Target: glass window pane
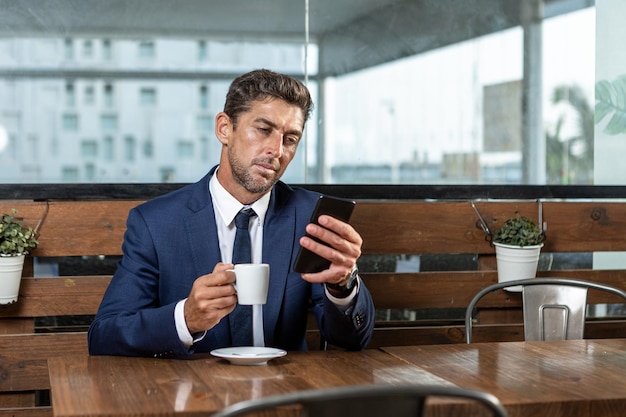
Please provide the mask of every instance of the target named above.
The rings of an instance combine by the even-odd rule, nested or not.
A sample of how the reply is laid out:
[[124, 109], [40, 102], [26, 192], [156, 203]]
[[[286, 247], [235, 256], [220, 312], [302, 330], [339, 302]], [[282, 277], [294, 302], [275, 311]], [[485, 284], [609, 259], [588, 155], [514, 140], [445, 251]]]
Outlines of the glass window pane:
[[114, 90], [112, 85], [107, 83], [104, 87], [104, 106], [110, 108], [114, 106]]
[[160, 182], [171, 182], [175, 181], [176, 175], [176, 170], [173, 168], [169, 167], [165, 167], [160, 169]]
[[[87, 164], [92, 164], [95, 177], [106, 171], [108, 181], [157, 181], [174, 178], [179, 181], [195, 181], [219, 160], [220, 144], [214, 136], [214, 117], [221, 109], [230, 80], [245, 71], [261, 67], [292, 74], [306, 81], [313, 94], [316, 106], [299, 151], [283, 179], [290, 182], [433, 184], [483, 183], [518, 184], [525, 181], [528, 145], [523, 99], [528, 92], [528, 71], [542, 79], [543, 87], [529, 107], [540, 112], [540, 133], [534, 132], [533, 140], [545, 148], [545, 182], [553, 184], [591, 184], [594, 180], [594, 140], [592, 128], [595, 51], [595, 7], [587, 7], [588, 2], [545, 2], [538, 44], [529, 45], [517, 2], [501, 2], [500, 8], [439, 7], [411, 2], [345, 0], [334, 5], [332, 11], [312, 7], [309, 18], [311, 36], [307, 36], [303, 5], [267, 14], [267, 18], [242, 21], [240, 11], [207, 6], [201, 23], [181, 7], [171, 20], [171, 7], [150, 6], [150, 10], [133, 9], [152, 18], [130, 23], [128, 11], [118, 6], [103, 9], [95, 26], [74, 10], [58, 10], [65, 18], [63, 28], [55, 27], [55, 19], [41, 14], [41, 23], [29, 25], [20, 18], [17, 8], [4, 10], [6, 21], [16, 22], [12, 37], [0, 39], [0, 51], [6, 62], [0, 73], [0, 121], [16, 144], [15, 157], [26, 158], [20, 151], [31, 135], [38, 138], [38, 149], [53, 150], [39, 171], [42, 181], [85, 180]], [[101, 159], [82, 161], [80, 138], [97, 138]], [[190, 146], [205, 163], [179, 169], [180, 158], [188, 158]], [[540, 50], [542, 63], [526, 69], [523, 57]], [[253, 11], [276, 7], [275, 2], [261, 0]], [[10, 127], [6, 115], [19, 115], [18, 127]]]
[[94, 140], [83, 140], [81, 143], [81, 156], [85, 158], [93, 158], [97, 157], [97, 142]]
[[154, 155], [154, 144], [152, 140], [146, 140], [143, 144], [143, 156], [147, 158], [152, 158]]
[[78, 168], [74, 167], [67, 166], [62, 168], [62, 181], [65, 182], [78, 182], [79, 178]]
[[108, 136], [104, 138], [103, 143], [103, 156], [105, 161], [113, 161], [114, 159], [115, 152], [114, 145], [114, 141], [113, 137], [109, 136]]
[[157, 98], [156, 97], [156, 90], [153, 88], [142, 88], [140, 91], [140, 102], [142, 106], [154, 106], [156, 103]]
[[139, 57], [142, 58], [154, 58], [155, 54], [155, 46], [154, 42], [146, 41], [144, 42], [140, 42], [139, 45]]
[[102, 115], [101, 118], [101, 129], [104, 131], [113, 131], [117, 130], [118, 126], [118, 120], [117, 115]]
[[131, 162], [135, 161], [136, 157], [136, 142], [135, 138], [131, 136], [128, 136], [124, 138], [124, 154], [125, 160]]
[[96, 168], [94, 164], [92, 163], [88, 163], [86, 164], [85, 165], [85, 180], [90, 181], [92, 181], [96, 179]]
[[93, 86], [85, 86], [84, 93], [84, 104], [89, 105], [91, 105], [95, 103], [95, 91]]
[[74, 107], [75, 105], [75, 89], [73, 84], [69, 83], [66, 86], [66, 106], [70, 107]]
[[547, 182], [551, 184], [594, 184], [594, 109], [595, 97], [594, 91], [595, 59], [595, 38], [591, 31], [595, 31], [595, 8], [589, 8], [549, 19], [543, 27], [544, 49], [543, 57], [544, 67], [544, 112], [547, 153]]
[[62, 126], [64, 131], [71, 132], [76, 132], [78, 129], [78, 116], [75, 114], [65, 114], [63, 115]]
[[198, 42], [198, 60], [201, 61], [206, 61], [208, 58], [208, 49], [207, 42], [203, 40], [202, 40]]
[[108, 61], [112, 60], [113, 56], [112, 47], [111, 41], [109, 39], [106, 39], [102, 40], [102, 56], [103, 60]]
[[86, 58], [91, 58], [93, 55], [93, 44], [92, 40], [85, 40], [83, 43], [83, 56]]
[[72, 60], [74, 57], [74, 49], [73, 40], [71, 39], [65, 39], [64, 42], [64, 58], [67, 60]]
[[195, 155], [193, 154], [194, 148], [193, 143], [188, 141], [179, 141], [177, 146], [177, 150], [178, 156], [181, 159], [190, 159]]
[[199, 101], [199, 107], [202, 109], [208, 109], [209, 107], [209, 94], [208, 87], [204, 85], [200, 87], [199, 96], [200, 96]]
[[213, 117], [203, 115], [198, 118], [198, 122], [199, 130], [202, 132], [206, 132], [208, 133], [213, 131], [214, 126], [214, 122]]

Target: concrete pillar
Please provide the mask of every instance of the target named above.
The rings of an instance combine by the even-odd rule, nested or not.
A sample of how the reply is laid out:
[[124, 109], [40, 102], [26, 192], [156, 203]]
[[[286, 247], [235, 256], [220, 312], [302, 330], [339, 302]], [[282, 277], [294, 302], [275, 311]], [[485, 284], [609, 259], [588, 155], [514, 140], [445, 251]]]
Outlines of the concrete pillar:
[[542, 104], [542, 38], [543, 0], [521, 0], [521, 19], [524, 32], [524, 58], [522, 98], [522, 184], [546, 184], [546, 141], [543, 127]]

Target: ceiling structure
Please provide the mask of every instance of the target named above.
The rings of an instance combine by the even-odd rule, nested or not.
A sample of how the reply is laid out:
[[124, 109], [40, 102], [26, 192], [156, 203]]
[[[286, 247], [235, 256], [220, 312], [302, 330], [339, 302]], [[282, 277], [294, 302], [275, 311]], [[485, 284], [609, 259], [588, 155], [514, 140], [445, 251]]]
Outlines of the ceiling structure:
[[[48, 0], [0, 0], [0, 37], [61, 36], [101, 36], [126, 38], [156, 36], [163, 37], [199, 37], [245, 41], [273, 40], [304, 42], [307, 25], [305, 0]], [[319, 45], [319, 77], [337, 76], [520, 25], [520, 0], [309, 0], [309, 40]], [[595, 0], [545, 0], [543, 13], [545, 17], [595, 5]]]

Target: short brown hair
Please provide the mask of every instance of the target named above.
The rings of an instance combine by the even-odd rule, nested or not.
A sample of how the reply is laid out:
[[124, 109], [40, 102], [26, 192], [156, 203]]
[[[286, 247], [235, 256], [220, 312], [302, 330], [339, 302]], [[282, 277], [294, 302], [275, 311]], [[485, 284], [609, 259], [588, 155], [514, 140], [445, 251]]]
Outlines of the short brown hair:
[[305, 124], [313, 108], [313, 103], [309, 92], [306, 86], [300, 81], [290, 76], [263, 69], [259, 69], [244, 74], [234, 79], [230, 86], [226, 99], [224, 107], [224, 111], [231, 119], [236, 127], [238, 117], [240, 114], [249, 110], [253, 101], [262, 100], [269, 97], [280, 99], [290, 104], [298, 107], [302, 110]]

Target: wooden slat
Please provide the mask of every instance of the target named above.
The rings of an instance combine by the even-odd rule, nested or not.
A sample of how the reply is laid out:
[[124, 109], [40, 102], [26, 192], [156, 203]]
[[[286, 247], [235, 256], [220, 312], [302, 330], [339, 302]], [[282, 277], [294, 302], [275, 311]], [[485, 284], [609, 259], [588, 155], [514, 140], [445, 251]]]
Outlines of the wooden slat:
[[[484, 239], [484, 233], [477, 223], [478, 219], [469, 202], [436, 201], [432, 202], [391, 201], [377, 202], [363, 201], [358, 203], [351, 222], [364, 238], [363, 252], [367, 254], [395, 254], [412, 253], [421, 254], [454, 253], [490, 254], [495, 251]], [[40, 245], [33, 255], [46, 256], [116, 255], [121, 254], [121, 245], [128, 211], [143, 200], [127, 201], [53, 201], [48, 203], [48, 212], [40, 230]], [[543, 202], [543, 217], [548, 225], [548, 237], [543, 251], [550, 252], [626, 251], [626, 204], [614, 202]], [[517, 211], [537, 219], [538, 205], [533, 202], [493, 202], [476, 202], [480, 213], [493, 231]], [[46, 210], [46, 202], [4, 201], [0, 203], [0, 210], [6, 212], [15, 206], [27, 224], [36, 225]], [[65, 235], [69, 229], [73, 237], [69, 240]]]
[[[11, 392], [0, 392], [0, 416], [7, 415], [8, 411], [15, 411], [16, 409], [27, 410], [32, 408], [35, 404], [35, 391], [30, 391], [28, 392], [21, 392], [17, 393]], [[12, 416], [14, 414], [8, 414]]]
[[[509, 324], [473, 325], [472, 338], [473, 343], [489, 342], [494, 341], [524, 341], [524, 331], [522, 322], [517, 324]], [[615, 320], [611, 321], [586, 321], [584, 334], [586, 339], [607, 338], [622, 338], [626, 337], [626, 321], [622, 320]]]
[[[475, 230], [475, 215], [469, 203], [457, 203], [453, 202], [443, 205], [433, 202], [401, 202], [358, 202], [351, 220], [352, 224], [364, 237], [363, 252], [369, 254], [440, 253], [449, 253], [444, 248], [463, 248], [461, 252], [469, 252], [473, 253], [490, 252], [490, 247], [484, 240], [484, 235], [480, 229]], [[451, 218], [447, 217], [452, 214]]]
[[[391, 273], [365, 273], [361, 275], [367, 287], [373, 295], [375, 306], [380, 309], [407, 308], [413, 309], [436, 308], [465, 308], [469, 303], [472, 297], [483, 288], [497, 281], [497, 271], [458, 271], [453, 272]], [[562, 271], [539, 271], [538, 276], [559, 276], [598, 282], [626, 289], [626, 270], [564, 270]], [[510, 293], [503, 291], [498, 291], [484, 298], [480, 305], [484, 307], [521, 307], [521, 296], [516, 293]], [[589, 291], [589, 304], [606, 303], [622, 303], [621, 299], [615, 296], [595, 291]]]
[[[497, 281], [497, 271], [461, 271], [457, 272], [389, 273], [363, 273], [362, 277], [368, 288], [372, 292], [377, 308], [464, 308], [474, 294], [486, 286]], [[110, 276], [85, 277], [24, 278], [20, 290], [20, 301], [15, 304], [0, 307], [0, 317], [33, 317], [67, 315], [82, 315], [95, 314], [105, 290], [110, 280]], [[618, 270], [568, 270], [566, 271], [540, 271], [538, 276], [559, 276], [590, 280], [620, 287], [626, 287], [626, 271]], [[486, 298], [482, 306], [488, 307], [507, 306], [520, 306], [519, 301], [515, 294], [502, 291]], [[615, 297], [594, 291], [589, 292], [589, 303], [620, 302]]]
[[[464, 325], [442, 325], [440, 326], [424, 326], [377, 328], [374, 333], [367, 348], [376, 348], [388, 346], [465, 343], [465, 330]], [[473, 325], [473, 343], [479, 343], [501, 341], [524, 341], [524, 331], [522, 323], [509, 323], [511, 324]], [[599, 338], [626, 338], [626, 321], [621, 320], [613, 321], [588, 321], [585, 326], [585, 337], [590, 339]]]
[[464, 308], [475, 293], [490, 283], [497, 282], [497, 276], [495, 272], [451, 272], [395, 273], [362, 273], [361, 277], [372, 294], [375, 306], [380, 309], [409, 308], [413, 309], [426, 308]]
[[[402, 254], [407, 253], [426, 254], [456, 253], [491, 254], [495, 251], [484, 239], [484, 233], [478, 223], [478, 218], [469, 202], [386, 201], [382, 202], [358, 202], [351, 222], [364, 238], [363, 252], [367, 254]], [[551, 202], [543, 202], [543, 219], [547, 222], [548, 238], [542, 251], [547, 252], [621, 251], [626, 250], [626, 204], [614, 202]], [[475, 203], [490, 228], [494, 231], [517, 211], [534, 219], [538, 220], [538, 204], [533, 202], [509, 202], [492, 201]]]
[[[38, 407], [16, 408], [0, 409], [0, 417], [52, 417], [53, 415], [52, 407], [48, 406], [42, 406]], [[1, 398], [0, 403], [1, 405]]]
[[[31, 318], [15, 318], [8, 320], [2, 320], [0, 328], [0, 334], [17, 334], [30, 333], [34, 332], [34, 320]], [[0, 318], [3, 310], [0, 306]]]
[[48, 257], [59, 256], [106, 255], [117, 255], [121, 253], [121, 246], [126, 220], [129, 210], [143, 201], [54, 201], [48, 202], [2, 201], [0, 205], [0, 212], [10, 212], [11, 208], [17, 208], [19, 217], [24, 217], [25, 224], [35, 227], [42, 217], [45, 217], [39, 230], [39, 247], [33, 252], [34, 256]]
[[17, 303], [6, 306], [0, 306], [0, 317], [38, 317], [72, 315], [91, 315], [95, 314], [110, 280], [110, 276], [91, 276], [87, 277], [24, 278], [23, 278], [20, 287], [20, 292]]
[[87, 332], [77, 332], [75, 333], [52, 333], [21, 335], [0, 335], [0, 367], [3, 373], [0, 383], [0, 391], [23, 391], [43, 389], [49, 389], [49, 383], [47, 363], [48, 358], [64, 354], [87, 353]]

